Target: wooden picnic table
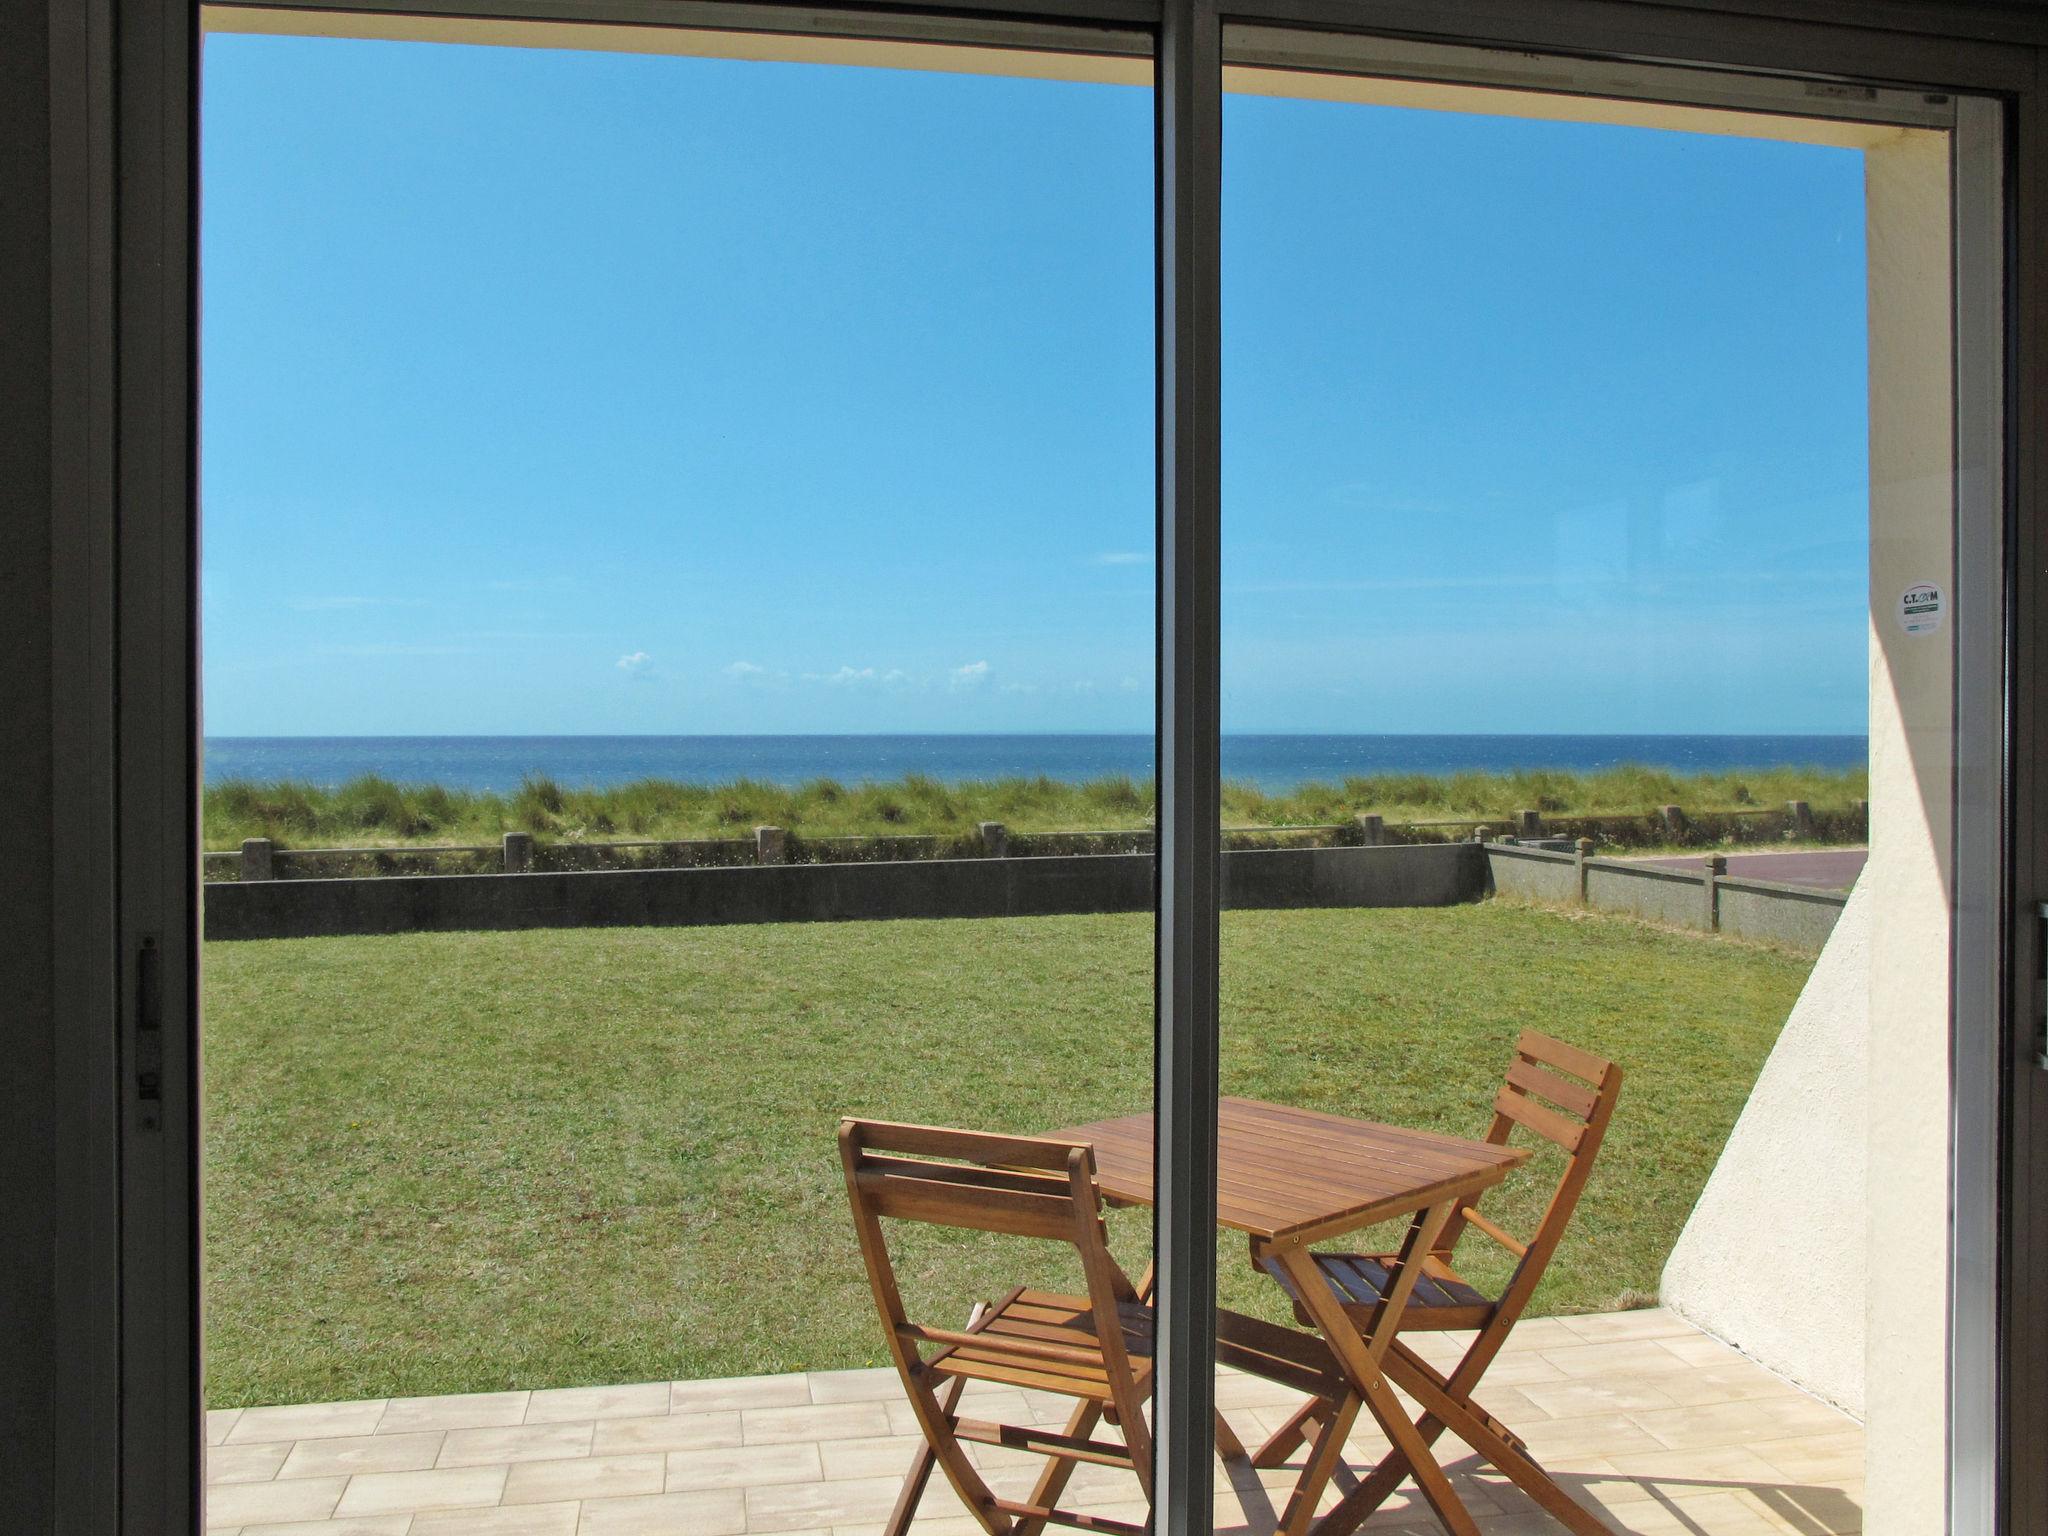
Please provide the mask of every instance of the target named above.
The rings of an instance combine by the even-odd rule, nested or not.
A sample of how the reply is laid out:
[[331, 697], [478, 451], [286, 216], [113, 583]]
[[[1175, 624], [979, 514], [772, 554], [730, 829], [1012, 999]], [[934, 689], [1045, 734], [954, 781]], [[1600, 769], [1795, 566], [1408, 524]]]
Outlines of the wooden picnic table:
[[[1359, 1522], [1340, 1507], [1316, 1525], [1313, 1514], [1340, 1462], [1345, 1440], [1361, 1404], [1381, 1426], [1438, 1519], [1455, 1536], [1478, 1536], [1478, 1528], [1381, 1370], [1422, 1265], [1406, 1261], [1427, 1254], [1454, 1211], [1503, 1179], [1530, 1156], [1527, 1150], [1231, 1096], [1219, 1102], [1217, 1223], [1249, 1236], [1255, 1261], [1283, 1269], [1335, 1355], [1353, 1392], [1317, 1438], [1279, 1524], [1284, 1536], [1342, 1536]], [[1310, 1254], [1310, 1245], [1388, 1220], [1410, 1218], [1397, 1277], [1369, 1323], [1355, 1324]], [[1154, 1116], [1140, 1113], [1052, 1132], [1054, 1138], [1094, 1144], [1099, 1187], [1106, 1198], [1133, 1205], [1154, 1203]]]

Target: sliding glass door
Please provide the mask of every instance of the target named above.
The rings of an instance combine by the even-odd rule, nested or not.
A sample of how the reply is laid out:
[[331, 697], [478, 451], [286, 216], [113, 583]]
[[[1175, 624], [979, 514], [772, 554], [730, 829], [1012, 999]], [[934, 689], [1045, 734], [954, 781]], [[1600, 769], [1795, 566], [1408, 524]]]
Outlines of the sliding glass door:
[[[2002, 117], [1986, 99], [1825, 79], [1810, 39], [1616, 33], [1639, 52], [1748, 57], [1753, 76], [1343, 36], [1109, 1], [1045, 24], [732, 8], [541, 19], [234, 4], [209, 11], [203, 220], [161, 126], [185, 122], [180, 39], [135, 22], [91, 158], [102, 392], [122, 521], [95, 524], [107, 718], [86, 732], [115, 829], [100, 951], [119, 955], [119, 1193], [126, 1504], [134, 1530], [184, 1529], [210, 1468], [217, 1530], [337, 1521], [396, 1530], [1035, 1528], [1055, 1497], [1099, 1531], [1517, 1530], [1547, 1514], [1580, 1528], [1963, 1530], [1994, 1498], [1991, 1264], [2006, 953]], [[1083, 1146], [1060, 1199], [1109, 1212], [1041, 1270], [992, 1257], [1048, 1173], [1027, 1145], [839, 1129], [844, 1116]], [[893, 1135], [955, 1165], [946, 1215], [879, 1262], [866, 1215], [905, 1220]], [[1085, 1415], [1052, 1401], [1113, 1319], [1134, 1370]], [[1910, 79], [1916, 60], [1866, 36], [1834, 73]], [[1050, 1383], [971, 1337], [995, 1316], [1033, 1342]], [[455, 784], [448, 737], [500, 738]], [[989, 1367], [952, 1398], [941, 1358]], [[1052, 1311], [1101, 1282], [1110, 1309]], [[1973, 54], [1956, 79], [2012, 84]]]

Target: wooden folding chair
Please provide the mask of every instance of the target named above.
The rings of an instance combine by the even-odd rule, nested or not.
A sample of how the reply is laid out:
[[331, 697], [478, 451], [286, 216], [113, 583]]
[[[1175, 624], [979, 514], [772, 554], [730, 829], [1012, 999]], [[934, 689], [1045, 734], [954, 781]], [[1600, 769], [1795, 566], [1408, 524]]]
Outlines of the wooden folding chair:
[[[1448, 1428], [1501, 1469], [1559, 1521], [1583, 1536], [1603, 1536], [1609, 1529], [1568, 1497], [1528, 1455], [1523, 1440], [1473, 1401], [1474, 1389], [1522, 1314], [1558, 1246], [1592, 1171], [1617, 1101], [1623, 1073], [1615, 1064], [1535, 1031], [1523, 1031], [1496, 1101], [1486, 1141], [1504, 1146], [1518, 1127], [1555, 1144], [1565, 1152], [1565, 1168], [1535, 1234], [1525, 1244], [1469, 1204], [1450, 1217], [1424, 1258], [1399, 1325], [1399, 1333], [1476, 1329], [1476, 1338], [1447, 1376], [1396, 1339], [1383, 1363], [1387, 1376], [1425, 1408], [1417, 1427], [1430, 1445]], [[1314, 1262], [1354, 1318], [1367, 1323], [1400, 1277], [1396, 1254], [1317, 1253]], [[1394, 1451], [1323, 1519], [1319, 1531], [1350, 1530], [1377, 1509], [1407, 1475], [1406, 1462]], [[1463, 1278], [1454, 1265], [1456, 1247], [1470, 1229], [1515, 1255], [1517, 1266], [1501, 1295], [1491, 1299]], [[1332, 1410], [1331, 1402], [1311, 1400], [1263, 1445], [1253, 1460], [1260, 1467], [1280, 1466]], [[1297, 1316], [1307, 1321], [1307, 1312], [1285, 1273], [1270, 1263], [1266, 1269], [1294, 1296]]]
[[[1113, 1536], [1143, 1536], [1150, 1526], [1072, 1511], [1057, 1503], [1078, 1463], [1130, 1468], [1149, 1501], [1152, 1448], [1145, 1412], [1152, 1390], [1153, 1309], [1109, 1252], [1090, 1145], [846, 1118], [838, 1137], [862, 1257], [893, 1358], [925, 1440], [907, 1475], [884, 1536], [906, 1533], [934, 1467], [942, 1469], [969, 1511], [988, 1532], [1035, 1536], [1048, 1522]], [[1088, 1291], [1082, 1296], [1017, 1286], [995, 1303], [977, 1305], [962, 1329], [926, 1325], [907, 1316], [883, 1229], [884, 1220], [922, 1222], [1066, 1244], [1079, 1255]], [[1342, 1389], [1342, 1377], [1321, 1339], [1225, 1312], [1219, 1325], [1218, 1361], [1307, 1392], [1329, 1396]], [[969, 1380], [1053, 1393], [1076, 1400], [1062, 1430], [960, 1417], [960, 1395]], [[962, 1449], [963, 1441], [1039, 1453], [1048, 1459], [1028, 1500], [1003, 1499], [990, 1488]], [[1122, 1444], [1093, 1437], [1104, 1420], [1121, 1430]]]

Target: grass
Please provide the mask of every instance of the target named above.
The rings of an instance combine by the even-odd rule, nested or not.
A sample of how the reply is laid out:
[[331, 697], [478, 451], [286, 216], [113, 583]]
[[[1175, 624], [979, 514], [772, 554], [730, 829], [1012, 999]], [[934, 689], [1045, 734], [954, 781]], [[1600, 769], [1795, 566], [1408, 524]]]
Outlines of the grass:
[[[1038, 919], [432, 935], [214, 944], [204, 955], [207, 1400], [215, 1406], [739, 1374], [881, 1363], [881, 1340], [851, 1238], [832, 1134], [843, 1111], [1031, 1131], [1129, 1111], [1150, 1101], [1151, 919], [1108, 915]], [[1225, 1090], [1476, 1135], [1518, 1028], [1543, 1027], [1623, 1062], [1631, 1076], [1601, 1169], [1537, 1302], [1542, 1312], [1610, 1308], [1655, 1289], [1662, 1264], [1805, 977], [1810, 959], [1616, 920], [1493, 903], [1445, 909], [1225, 913]], [[1020, 1279], [1072, 1280], [1011, 1243], [927, 1233], [906, 1245], [910, 1297], [943, 1320]], [[1219, 1246], [1225, 1304], [1282, 1316], [1234, 1239]], [[1534, 1227], [1548, 1164], [1500, 1201], [1509, 1226]], [[1149, 1217], [1119, 1215], [1114, 1238], [1133, 1266], [1142, 1263]]]
[[[849, 785], [821, 779], [790, 788], [748, 779], [715, 785], [653, 779], [603, 788], [572, 788], [534, 777], [509, 795], [402, 784], [370, 775], [331, 789], [300, 783], [222, 782], [205, 789], [205, 847], [231, 849], [248, 837], [269, 837], [283, 847], [493, 841], [509, 830], [560, 840], [728, 838], [750, 836], [754, 825], [780, 825], [806, 837], [913, 835], [968, 838], [982, 821], [1001, 821], [1015, 833], [1142, 828], [1154, 819], [1153, 787], [1149, 782], [1114, 776], [1076, 784], [1041, 778], [952, 783], [910, 774], [894, 781]], [[1554, 815], [1646, 816], [1672, 802], [1696, 811], [1782, 806], [1803, 798], [1819, 813], [1845, 813], [1868, 794], [1866, 772], [1786, 767], [1755, 772], [1681, 775], [1635, 765], [1594, 773], [1538, 772], [1383, 775], [1304, 785], [1283, 794], [1240, 783], [1225, 786], [1223, 815], [1232, 827], [1347, 823], [1358, 814], [1377, 813], [1394, 823], [1506, 816], [1526, 807]]]

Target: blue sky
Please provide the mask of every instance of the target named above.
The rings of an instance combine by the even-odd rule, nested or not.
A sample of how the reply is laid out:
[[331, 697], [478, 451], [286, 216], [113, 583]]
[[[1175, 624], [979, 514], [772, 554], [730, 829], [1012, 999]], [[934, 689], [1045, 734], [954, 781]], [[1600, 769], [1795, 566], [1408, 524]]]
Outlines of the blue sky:
[[[1152, 708], [1151, 97], [1133, 87], [585, 53], [216, 36], [206, 42], [203, 125], [203, 487], [207, 730], [223, 734], [1148, 730]], [[1865, 408], [1861, 162], [1849, 150], [1239, 97], [1226, 117], [1225, 728], [1363, 731], [1861, 731], [1865, 726]]]

